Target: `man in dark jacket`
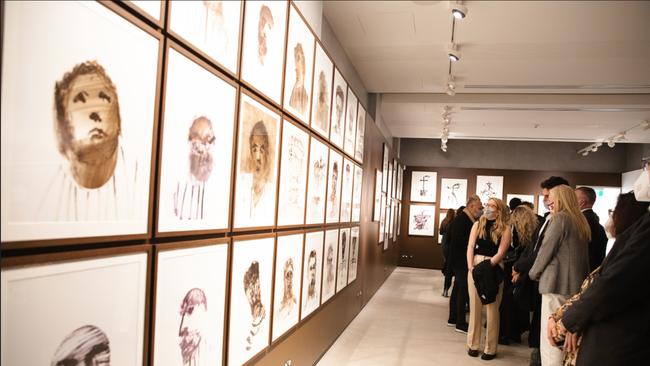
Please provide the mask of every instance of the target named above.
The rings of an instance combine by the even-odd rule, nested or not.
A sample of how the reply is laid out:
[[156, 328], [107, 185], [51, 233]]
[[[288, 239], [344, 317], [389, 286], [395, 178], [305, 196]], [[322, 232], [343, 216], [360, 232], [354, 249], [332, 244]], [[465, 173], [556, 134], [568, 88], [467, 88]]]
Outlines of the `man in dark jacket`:
[[467, 247], [472, 226], [476, 219], [480, 217], [482, 213], [482, 204], [480, 198], [476, 195], [471, 195], [468, 200], [465, 208], [461, 211], [457, 212], [457, 216], [452, 222], [448, 230], [449, 240], [449, 265], [455, 276], [454, 283], [450, 299], [448, 325], [451, 326], [455, 325], [457, 331], [463, 333], [467, 333], [468, 325], [465, 314], [467, 305], [469, 301], [467, 278], [468, 269], [467, 264]]
[[575, 191], [580, 208], [588, 222], [591, 232], [591, 240], [588, 245], [588, 250], [590, 267], [590, 271], [592, 271], [600, 265], [605, 257], [607, 242], [608, 240], [604, 228], [600, 225], [598, 215], [594, 212], [592, 208], [596, 200], [596, 192], [591, 187], [578, 187]]

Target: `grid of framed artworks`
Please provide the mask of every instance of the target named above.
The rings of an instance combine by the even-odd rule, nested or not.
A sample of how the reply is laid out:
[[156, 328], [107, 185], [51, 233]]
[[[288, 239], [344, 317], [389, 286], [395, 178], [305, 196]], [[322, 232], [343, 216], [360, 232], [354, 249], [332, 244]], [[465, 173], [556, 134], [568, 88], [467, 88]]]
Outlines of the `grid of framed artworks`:
[[378, 221], [378, 243], [383, 245], [383, 250], [388, 250], [390, 241], [396, 243], [400, 230], [402, 199], [402, 187], [404, 166], [396, 159], [390, 160], [389, 156], [390, 152], [386, 142], [382, 147], [382, 170], [376, 169], [375, 174], [373, 213], [373, 221]]
[[[93, 2], [81, 1], [60, 3], [12, 2], [5, 4], [2, 61], [2, 199], [1, 238], [3, 251], [27, 251], [2, 266], [2, 339], [2, 364], [56, 364], [79, 359], [84, 351], [99, 349], [97, 361], [110, 358], [114, 364], [140, 364], [149, 355], [160, 364], [211, 364], [241, 365], [252, 360], [357, 278], [358, 268], [366, 110], [294, 3], [286, 1], [149, 1]], [[40, 352], [12, 352], [28, 345], [38, 344]], [[47, 53], [48, 63], [42, 63], [43, 50], [50, 50], [57, 43], [57, 52]], [[50, 303], [49, 321], [38, 307]], [[31, 249], [52, 253], [39, 256]], [[66, 307], [66, 299], [80, 299]], [[109, 249], [91, 249], [98, 243]]]

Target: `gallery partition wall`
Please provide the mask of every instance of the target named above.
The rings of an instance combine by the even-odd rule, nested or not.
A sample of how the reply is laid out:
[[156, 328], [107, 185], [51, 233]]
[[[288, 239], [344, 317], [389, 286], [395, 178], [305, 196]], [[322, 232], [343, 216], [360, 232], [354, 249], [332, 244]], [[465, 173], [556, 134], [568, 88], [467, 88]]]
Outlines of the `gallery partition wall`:
[[285, 364], [307, 365], [316, 362], [377, 290], [397, 263], [403, 168], [329, 54], [293, 3], [284, 1], [250, 1], [179, 2], [160, 1], [82, 2], [6, 2], [2, 4], [2, 356], [1, 365], [54, 364], [85, 360], [108, 360], [121, 365], [200, 364], [204, 365]]

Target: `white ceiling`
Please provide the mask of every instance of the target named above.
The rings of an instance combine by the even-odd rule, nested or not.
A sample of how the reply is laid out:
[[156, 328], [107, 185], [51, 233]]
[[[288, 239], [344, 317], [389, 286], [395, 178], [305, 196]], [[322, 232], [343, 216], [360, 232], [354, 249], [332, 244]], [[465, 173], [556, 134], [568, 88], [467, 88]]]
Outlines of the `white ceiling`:
[[[452, 106], [450, 138], [569, 141], [601, 141], [627, 129], [626, 142], [650, 143], [650, 131], [638, 126], [644, 120], [650, 120], [650, 1], [464, 1], [469, 10], [467, 18], [453, 22], [449, 1], [325, 1], [323, 8], [324, 15], [369, 92], [382, 94], [380, 111], [385, 124], [395, 137], [440, 137], [443, 106]], [[454, 26], [454, 38], [462, 54], [461, 60], [450, 66], [457, 83], [457, 93], [454, 97], [444, 94], [450, 65], [446, 52]]]

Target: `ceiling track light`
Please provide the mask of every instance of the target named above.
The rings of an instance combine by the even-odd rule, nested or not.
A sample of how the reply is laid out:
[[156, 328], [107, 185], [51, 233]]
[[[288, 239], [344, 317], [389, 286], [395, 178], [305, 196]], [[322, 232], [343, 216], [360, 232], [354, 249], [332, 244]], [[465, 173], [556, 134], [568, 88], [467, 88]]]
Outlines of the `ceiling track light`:
[[461, 54], [456, 43], [453, 42], [449, 44], [448, 49], [448, 56], [451, 61], [456, 62], [460, 60], [461, 56]]
[[650, 129], [650, 120], [644, 120], [638, 124], [601, 141], [602, 142], [596, 142], [585, 147], [577, 152], [579, 155], [586, 156], [591, 152], [597, 152], [599, 147], [606, 143], [608, 147], [613, 148], [615, 147], [617, 142], [626, 141], [626, 135], [628, 132], [637, 128], [640, 128], [644, 131]]
[[456, 88], [455, 77], [453, 75], [449, 75], [447, 83], [447, 88], [454, 89]]
[[456, 2], [451, 4], [451, 11], [454, 18], [459, 20], [463, 19], [467, 16], [468, 12], [468, 11], [467, 7], [463, 5], [459, 2], [458, 1]]
[[446, 94], [450, 96], [454, 96], [456, 94], [455, 90], [451, 88], [447, 88], [446, 93]]

